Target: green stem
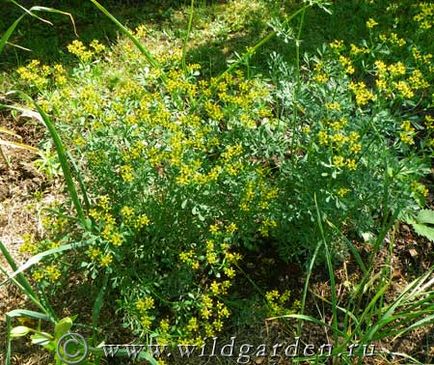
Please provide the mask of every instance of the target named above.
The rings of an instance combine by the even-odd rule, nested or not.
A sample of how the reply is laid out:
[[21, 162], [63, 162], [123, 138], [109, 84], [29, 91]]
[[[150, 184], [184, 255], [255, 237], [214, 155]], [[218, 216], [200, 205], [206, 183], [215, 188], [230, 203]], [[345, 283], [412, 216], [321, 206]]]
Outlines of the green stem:
[[187, 31], [183, 46], [182, 55], [182, 65], [184, 72], [185, 74], [187, 70], [186, 63], [186, 54], [187, 46], [191, 31], [194, 13], [194, 0], [191, 0], [190, 12], [188, 24]]

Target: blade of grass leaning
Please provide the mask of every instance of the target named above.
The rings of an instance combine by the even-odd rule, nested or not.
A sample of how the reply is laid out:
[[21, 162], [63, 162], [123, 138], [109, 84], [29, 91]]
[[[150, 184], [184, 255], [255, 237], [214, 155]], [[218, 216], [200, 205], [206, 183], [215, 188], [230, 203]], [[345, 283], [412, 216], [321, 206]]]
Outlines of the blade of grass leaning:
[[[58, 318], [55, 312], [51, 306], [47, 303], [43, 304], [40, 298], [35, 292], [26, 278], [23, 274], [19, 274], [16, 278], [11, 278], [7, 271], [0, 266], [0, 271], [8, 278], [7, 281], [10, 280], [17, 286], [20, 291], [24, 293], [27, 297], [32, 302], [54, 321]], [[13, 271], [19, 270], [15, 262], [7, 249], [0, 240], [0, 250], [2, 251], [3, 255]]]
[[52, 8], [40, 6], [35, 6], [29, 9], [22, 6], [14, 0], [9, 0], [16, 5], [25, 12], [25, 13], [15, 20], [14, 22], [7, 30], [0, 39], [0, 54], [1, 54], [9, 39], [14, 32], [16, 28], [23, 18], [27, 15], [31, 16], [37, 19], [42, 22], [46, 23], [50, 25], [54, 25], [51, 22], [34, 14], [33, 11], [45, 12], [61, 14], [69, 17], [73, 26], [74, 32], [78, 37], [75, 22], [71, 14], [66, 12], [65, 12]]
[[[1, 240], [0, 243], [0, 250], [9, 265], [13, 271], [17, 271], [18, 267], [15, 261]], [[19, 284], [25, 289], [25, 291], [35, 298], [37, 298], [37, 296], [27, 279], [26, 279], [24, 275], [20, 274], [18, 274], [16, 279]]]
[[27, 290], [15, 279], [17, 278], [9, 278], [9, 273], [0, 266], [0, 272], [4, 274], [7, 278], [11, 280], [16, 287], [23, 293], [26, 295], [27, 299], [31, 301], [33, 303], [39, 308], [50, 318], [51, 318], [53, 322], [57, 318], [54, 312], [51, 307], [43, 304], [42, 303], [38, 297], [32, 295], [32, 293]]
[[327, 224], [332, 228], [338, 232], [347, 244], [347, 245], [354, 257], [356, 261], [363, 273], [363, 274], [367, 274], [368, 271], [366, 266], [361, 257], [358, 251], [351, 241], [342, 233], [342, 231], [331, 222], [327, 220]]
[[38, 153], [40, 152], [39, 149], [36, 148], [23, 143], [14, 142], [1, 139], [0, 140], [0, 145], [2, 145], [13, 148], [26, 150], [34, 153]]
[[86, 211], [89, 211], [90, 207], [90, 202], [87, 194], [87, 190], [83, 179], [79, 169], [77, 165], [71, 155], [69, 151], [67, 151], [67, 155], [74, 171], [75, 175], [76, 178], [79, 184], [81, 192], [82, 192], [83, 200], [85, 207]]
[[32, 16], [36, 16], [32, 12], [35, 11], [51, 13], [63, 15], [69, 17], [74, 30], [75, 35], [78, 37], [78, 35], [74, 19], [71, 13], [65, 12], [54, 8], [41, 6], [34, 6], [29, 9]]
[[161, 66], [158, 62], [153, 56], [151, 52], [133, 35], [133, 33], [120, 22], [103, 6], [99, 2], [95, 0], [90, 0], [97, 8], [115, 24], [120, 31], [128, 37], [145, 57], [151, 66], [160, 70], [161, 72], [160, 78], [165, 82], [166, 81], [166, 77], [164, 73], [161, 68]]
[[6, 354], [5, 365], [10, 365], [11, 361], [12, 343], [10, 335], [11, 329], [11, 322], [12, 318], [26, 317], [38, 320], [42, 320], [49, 321], [54, 323], [51, 317], [43, 313], [27, 310], [20, 309], [16, 310], [13, 310], [5, 314], [6, 320]]
[[6, 166], [9, 170], [11, 168], [11, 164], [4, 152], [2, 147], [0, 145], [0, 156], [6, 165]]
[[35, 101], [31, 97], [24, 93], [19, 91], [9, 92], [12, 93], [16, 93], [21, 96], [30, 103], [34, 105], [43, 122], [47, 128], [51, 137], [53, 140], [66, 183], [68, 192], [71, 198], [82, 226], [88, 229], [90, 228], [85, 216], [78, 194], [76, 190], [69, 165], [66, 151], [62, 141], [53, 123], [49, 117]]
[[[347, 315], [357, 324], [359, 323], [359, 321], [355, 315], [349, 310], [340, 306], [336, 306], [337, 310], [338, 309]], [[332, 303], [332, 302], [323, 297], [316, 293], [312, 292], [312, 294], [318, 298], [326, 303], [331, 305]]]
[[[308, 315], [296, 314], [287, 314], [289, 315], [284, 315], [266, 318], [266, 321], [273, 321], [277, 319], [288, 318], [298, 319], [301, 320], [309, 322], [325, 327], [331, 328], [331, 326], [325, 322], [318, 319], [314, 317]], [[338, 329], [337, 330], [336, 335], [343, 336], [344, 336], [344, 333]]]
[[11, 361], [12, 345], [10, 334], [12, 328], [11, 327], [11, 319], [6, 313], [6, 352], [5, 365], [11, 365]]
[[33, 266], [40, 262], [43, 258], [59, 253], [82, 247], [91, 244], [88, 242], [83, 242], [79, 243], [73, 243], [65, 245], [52, 249], [43, 252], [33, 256], [27, 262], [20, 266], [17, 270], [10, 274], [8, 279], [0, 283], [0, 287], [7, 283], [10, 280], [14, 278], [28, 269]]
[[9, 312], [6, 315], [12, 318], [26, 317], [34, 319], [39, 320], [49, 321], [52, 322], [52, 318], [43, 313], [38, 312], [29, 310], [21, 309], [17, 309]]
[[3, 50], [9, 39], [15, 30], [18, 25], [25, 16], [25, 14], [22, 15], [14, 21], [14, 22], [6, 31], [2, 36], [0, 39], [0, 54], [1, 54]]
[[[303, 316], [304, 312], [307, 295], [310, 279], [313, 270], [314, 264], [320, 248], [322, 244], [322, 240], [317, 246], [315, 250], [307, 271], [306, 278], [303, 291], [301, 305], [300, 312]], [[301, 335], [302, 325], [305, 322], [301, 321], [300, 320], [297, 330], [298, 335]]]
[[32, 13], [31, 10], [30, 10], [23, 6], [21, 4], [14, 0], [8, 0], [26, 13], [22, 15], [29, 15], [47, 24], [52, 25], [53, 25], [53, 23], [46, 19], [40, 17], [35, 14]]
[[325, 249], [327, 265], [330, 279], [331, 298], [332, 304], [332, 313], [333, 317], [332, 320], [332, 325], [335, 342], [337, 343], [337, 335], [336, 331], [338, 331], [337, 304], [336, 286], [333, 267], [331, 259], [331, 254], [329, 248], [327, 244], [323, 227], [322, 223], [322, 219], [317, 200], [316, 192], [314, 195], [314, 199], [317, 215], [317, 220]]
[[78, 37], [77, 31], [74, 19], [71, 13], [62, 11], [54, 8], [49, 7], [39, 6], [40, 5], [33, 6], [29, 9], [26, 8], [14, 0], [9, 0], [17, 6], [27, 14], [22, 14], [24, 15], [28, 15], [37, 19], [42, 22], [46, 23], [52, 26], [54, 25], [52, 22], [46, 19], [42, 18], [32, 12], [34, 11], [52, 13], [63, 15], [69, 17], [74, 30], [75, 35]]

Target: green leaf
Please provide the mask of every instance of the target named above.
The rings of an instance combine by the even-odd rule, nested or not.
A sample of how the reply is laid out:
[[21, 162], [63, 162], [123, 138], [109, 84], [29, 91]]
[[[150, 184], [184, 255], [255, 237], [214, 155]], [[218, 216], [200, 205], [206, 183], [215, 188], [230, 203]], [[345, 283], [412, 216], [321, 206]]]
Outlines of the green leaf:
[[55, 326], [54, 335], [55, 333], [55, 338], [58, 339], [60, 338], [68, 332], [71, 328], [73, 324], [73, 322], [72, 318], [68, 317], [61, 319]]
[[32, 319], [49, 321], [53, 320], [49, 316], [43, 313], [28, 310], [16, 309], [18, 310], [13, 310], [7, 313], [6, 315], [11, 318], [27, 317]]
[[432, 228], [426, 225], [422, 224], [413, 223], [412, 225], [416, 233], [427, 238], [428, 239], [432, 241], [434, 241], [434, 228]]
[[13, 33], [15, 29], [22, 19], [24, 18], [25, 14], [22, 15], [22, 16], [15, 20], [15, 21], [7, 30], [0, 39], [0, 53], [2, 52], [9, 39]]
[[425, 210], [421, 210], [418, 214], [416, 218], [417, 222], [420, 223], [426, 224], [430, 224], [434, 225], [434, 210], [430, 210], [426, 209]]
[[12, 338], [16, 338], [26, 336], [31, 330], [29, 327], [25, 326], [19, 326], [12, 328], [10, 332], [10, 337]]
[[40, 333], [36, 333], [31, 336], [31, 343], [35, 345], [43, 346], [47, 346], [52, 338], [52, 336], [48, 333], [42, 332], [38, 332]]

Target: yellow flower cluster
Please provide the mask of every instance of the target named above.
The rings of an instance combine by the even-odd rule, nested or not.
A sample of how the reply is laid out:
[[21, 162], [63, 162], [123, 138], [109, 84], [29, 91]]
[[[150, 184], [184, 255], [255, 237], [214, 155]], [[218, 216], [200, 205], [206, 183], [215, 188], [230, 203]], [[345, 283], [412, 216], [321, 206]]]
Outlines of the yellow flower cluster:
[[431, 29], [434, 22], [434, 4], [432, 3], [427, 3], [423, 2], [423, 3], [418, 4], [420, 12], [416, 15], [415, 15], [413, 19], [418, 23], [420, 28], [426, 30]]
[[146, 296], [146, 297], [138, 299], [135, 304], [136, 309], [138, 312], [140, 321], [142, 328], [145, 332], [149, 332], [152, 324], [153, 318], [150, 314], [149, 311], [155, 308], [155, 302], [153, 298], [148, 296]]
[[349, 193], [350, 189], [342, 187], [337, 190], [337, 195], [342, 198], [346, 196]]
[[356, 83], [354, 82], [350, 82], [349, 87], [350, 90], [354, 93], [356, 100], [356, 104], [360, 106], [364, 106], [370, 102], [368, 101], [372, 101], [375, 100], [375, 95], [367, 88], [365, 82], [361, 81]]
[[90, 44], [90, 49], [85, 46], [82, 42], [78, 40], [74, 40], [72, 43], [67, 46], [68, 51], [76, 56], [83, 62], [87, 62], [91, 60], [94, 55], [98, 55], [106, 50], [106, 47], [96, 40], [93, 40]]
[[29, 233], [26, 233], [22, 235], [23, 242], [20, 246], [19, 250], [21, 253], [25, 253], [34, 254], [38, 251], [38, 247], [34, 239], [34, 235], [33, 235]]
[[300, 308], [300, 302], [296, 299], [290, 306], [289, 302], [291, 297], [291, 290], [286, 290], [281, 293], [277, 290], [271, 290], [266, 293], [265, 297], [268, 307], [270, 316], [276, 316], [285, 315], [289, 314], [294, 313]]
[[59, 280], [61, 276], [61, 272], [59, 268], [56, 264], [52, 264], [50, 265], [44, 266], [34, 271], [32, 274], [33, 279], [37, 282], [39, 282], [45, 279], [53, 283], [57, 282]]
[[40, 61], [36, 60], [32, 60], [27, 66], [18, 67], [17, 72], [19, 75], [21, 80], [25, 81], [27, 85], [35, 87], [40, 90], [45, 89], [49, 84], [51, 79], [59, 86], [65, 85], [67, 81], [67, 75], [66, 71], [62, 65], [56, 64], [51, 67], [46, 65], [42, 65]]
[[380, 41], [390, 45], [393, 46], [402, 47], [406, 45], [406, 43], [405, 39], [399, 37], [396, 33], [392, 32], [389, 35], [385, 34], [380, 34], [379, 37]]
[[414, 140], [415, 130], [411, 124], [412, 123], [408, 120], [402, 122], [401, 127], [401, 131], [399, 135], [400, 137], [401, 142], [405, 144], [410, 145], [414, 144]]
[[355, 69], [353, 65], [351, 60], [347, 57], [342, 55], [339, 57], [339, 61], [342, 66], [347, 74], [352, 75], [355, 71]]
[[259, 231], [260, 235], [264, 237], [268, 237], [270, 229], [278, 227], [277, 226], [277, 222], [274, 220], [269, 218], [265, 218], [267, 219], [263, 220], [260, 226]]
[[417, 198], [421, 197], [420, 196], [424, 198], [427, 198], [429, 194], [429, 189], [423, 184], [416, 181], [415, 181], [411, 183], [411, 188], [413, 195]]
[[377, 23], [373, 18], [370, 18], [366, 23], [367, 28], [371, 29], [378, 25], [378, 21]]
[[320, 62], [319, 62], [315, 64], [314, 69], [315, 74], [314, 75], [314, 80], [320, 84], [324, 84], [328, 82], [329, 81], [329, 77], [325, 71], [324, 70], [323, 64]]
[[[200, 301], [199, 306], [200, 309], [199, 314], [201, 320], [199, 325], [197, 320], [193, 320], [189, 322], [190, 326], [188, 330], [187, 335], [189, 337], [197, 336], [201, 328], [202, 327], [206, 337], [213, 337], [223, 329], [223, 321], [230, 316], [230, 312], [226, 305], [222, 302], [215, 298], [207, 294], [203, 294]], [[219, 292], [219, 288], [215, 290]]]

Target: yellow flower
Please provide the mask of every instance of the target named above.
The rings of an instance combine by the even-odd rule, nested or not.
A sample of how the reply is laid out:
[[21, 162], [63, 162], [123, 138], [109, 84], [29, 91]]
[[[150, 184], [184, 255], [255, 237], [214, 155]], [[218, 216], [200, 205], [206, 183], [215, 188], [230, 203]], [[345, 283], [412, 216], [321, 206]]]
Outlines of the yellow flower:
[[93, 247], [89, 249], [87, 253], [90, 258], [90, 259], [95, 260], [100, 256], [101, 252], [102, 251], [98, 248]]
[[92, 56], [92, 52], [88, 51], [82, 42], [78, 40], [74, 40], [72, 43], [67, 46], [68, 51], [78, 57], [81, 61], [86, 62], [90, 60]]
[[150, 224], [150, 220], [148, 216], [146, 214], [142, 214], [137, 218], [136, 223], [136, 228], [140, 229]]
[[349, 58], [344, 56], [340, 56], [339, 59], [339, 61], [344, 68], [346, 72], [347, 73], [351, 75], [352, 74], [356, 71], [355, 70], [350, 59]]
[[402, 97], [409, 99], [410, 99], [414, 96], [414, 92], [413, 92], [411, 87], [409, 86], [407, 82], [403, 81], [400, 81], [394, 84], [397, 90], [398, 90]]
[[122, 165], [120, 169], [120, 173], [123, 180], [128, 183], [133, 181], [134, 179], [134, 177], [133, 172], [134, 172], [133, 168], [129, 165]]
[[355, 143], [350, 145], [350, 150], [351, 152], [356, 154], [360, 152], [362, 147], [360, 143]]
[[224, 272], [228, 277], [229, 278], [231, 279], [235, 277], [236, 273], [234, 269], [230, 267], [228, 268], [224, 268]]
[[186, 327], [188, 332], [193, 332], [198, 331], [199, 327], [197, 318], [195, 317], [191, 317], [193, 318], [190, 318]]
[[110, 242], [115, 246], [121, 246], [123, 242], [123, 238], [121, 234], [117, 232], [111, 235]]
[[219, 284], [215, 281], [213, 281], [210, 287], [211, 291], [214, 295], [218, 295], [220, 291], [220, 289]]
[[32, 277], [36, 282], [40, 282], [44, 277], [44, 275], [40, 270], [36, 270], [38, 271], [33, 272]]
[[318, 138], [320, 145], [327, 145], [328, 143], [329, 137], [327, 133], [328, 132], [321, 130], [318, 134]]
[[217, 224], [212, 224], [214, 225], [211, 225], [209, 229], [210, 231], [213, 235], [217, 234], [219, 232], [219, 228]]
[[355, 160], [353, 159], [347, 159], [346, 162], [347, 168], [350, 170], [355, 170], [357, 169], [357, 165]]
[[350, 190], [348, 188], [344, 188], [342, 187], [338, 189], [337, 194], [341, 198], [346, 196]]
[[107, 267], [112, 263], [113, 259], [112, 255], [111, 254], [107, 254], [103, 256], [102, 256], [100, 260], [100, 265], [103, 267]]
[[128, 206], [124, 206], [121, 210], [121, 214], [124, 218], [127, 221], [131, 221], [134, 215], [134, 209]]
[[333, 165], [338, 168], [341, 168], [345, 166], [345, 160], [343, 156], [333, 156]]
[[367, 28], [371, 29], [378, 25], [378, 23], [372, 18], [370, 18], [366, 23]]
[[406, 69], [405, 65], [401, 62], [397, 62], [397, 63], [389, 65], [388, 68], [389, 71], [392, 76], [400, 76], [405, 75], [406, 71]]
[[374, 100], [375, 98], [374, 94], [370, 91], [367, 88], [364, 82], [362, 81], [357, 83], [351, 82], [350, 81], [349, 88], [355, 95], [357, 105], [362, 106], [366, 105], [369, 101]]
[[341, 105], [337, 102], [329, 102], [325, 104], [326, 109], [329, 110], [340, 111], [341, 109]]
[[56, 265], [53, 264], [48, 266], [44, 268], [45, 273], [45, 277], [52, 282], [54, 282], [58, 280], [61, 275], [61, 273], [59, 269]]
[[237, 225], [234, 223], [229, 224], [226, 228], [226, 231], [230, 234], [234, 233], [237, 229]]
[[151, 297], [144, 297], [146, 298], [142, 298], [136, 301], [136, 309], [141, 312], [145, 312], [146, 311], [154, 308], [155, 306], [155, 302], [153, 298]]

